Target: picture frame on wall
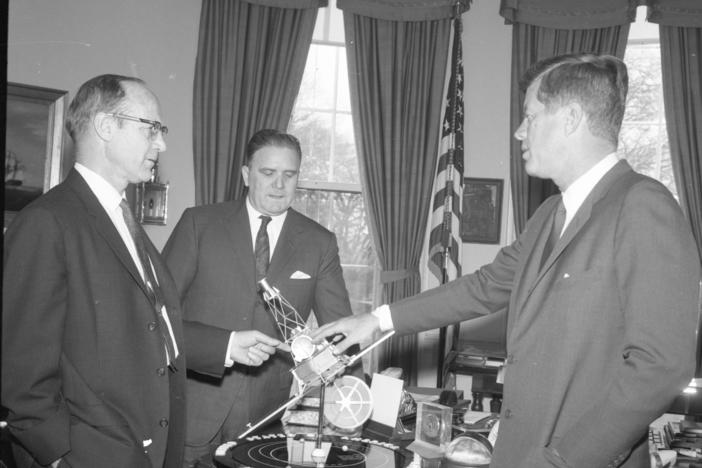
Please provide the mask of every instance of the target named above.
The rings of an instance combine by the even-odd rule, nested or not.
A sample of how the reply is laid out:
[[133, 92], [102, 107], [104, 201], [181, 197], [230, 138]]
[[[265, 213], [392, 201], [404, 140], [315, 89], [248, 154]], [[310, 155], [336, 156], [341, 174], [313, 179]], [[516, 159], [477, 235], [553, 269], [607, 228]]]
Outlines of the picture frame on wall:
[[136, 217], [138, 222], [144, 224], [167, 225], [167, 212], [169, 184], [157, 182], [145, 182], [136, 185], [135, 195], [136, 205]]
[[63, 172], [63, 132], [67, 91], [16, 83], [7, 83], [6, 120], [5, 136], [4, 227], [8, 226], [14, 215], [32, 201], [55, 185], [59, 183]]
[[499, 244], [500, 240], [503, 190], [503, 179], [481, 178], [464, 178], [464, 183], [462, 203], [461, 228], [461, 238], [464, 243]]

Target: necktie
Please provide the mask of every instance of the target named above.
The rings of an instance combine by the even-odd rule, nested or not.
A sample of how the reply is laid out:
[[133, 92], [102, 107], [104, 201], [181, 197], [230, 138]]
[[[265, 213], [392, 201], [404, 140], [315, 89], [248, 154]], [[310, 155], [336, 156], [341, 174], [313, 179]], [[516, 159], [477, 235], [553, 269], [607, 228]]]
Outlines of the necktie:
[[125, 223], [134, 242], [139, 260], [145, 277], [146, 288], [154, 310], [154, 314], [167, 354], [168, 363], [172, 370], [175, 370], [175, 360], [177, 356], [173, 342], [163, 312], [165, 302], [164, 302], [162, 293], [154, 274], [148, 254], [146, 251], [143, 235], [143, 231], [138, 225], [126, 200], [122, 199], [120, 205]]
[[269, 240], [267, 230], [267, 224], [273, 219], [269, 216], [262, 215], [258, 217], [262, 220], [256, 237], [254, 253], [255, 253], [256, 273], [256, 280], [257, 282], [266, 276], [267, 271], [270, 259], [270, 251]]
[[541, 266], [543, 266], [560, 237], [564, 225], [566, 214], [566, 210], [561, 198], [556, 209], [556, 211], [553, 217], [553, 224], [542, 255]]

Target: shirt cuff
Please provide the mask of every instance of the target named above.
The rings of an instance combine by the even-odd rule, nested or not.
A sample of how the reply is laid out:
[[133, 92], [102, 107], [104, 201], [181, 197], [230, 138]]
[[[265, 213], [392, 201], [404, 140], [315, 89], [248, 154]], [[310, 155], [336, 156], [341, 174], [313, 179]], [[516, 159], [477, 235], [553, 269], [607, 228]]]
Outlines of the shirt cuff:
[[233, 340], [236, 332], [232, 331], [230, 335], [229, 341], [228, 343], [227, 350], [224, 363], [224, 366], [228, 368], [233, 366], [234, 362], [231, 358], [231, 351], [234, 345]]
[[385, 332], [389, 331], [394, 330], [394, 323], [393, 325], [390, 309], [387, 304], [383, 304], [371, 312], [379, 321], [379, 327], [381, 332]]

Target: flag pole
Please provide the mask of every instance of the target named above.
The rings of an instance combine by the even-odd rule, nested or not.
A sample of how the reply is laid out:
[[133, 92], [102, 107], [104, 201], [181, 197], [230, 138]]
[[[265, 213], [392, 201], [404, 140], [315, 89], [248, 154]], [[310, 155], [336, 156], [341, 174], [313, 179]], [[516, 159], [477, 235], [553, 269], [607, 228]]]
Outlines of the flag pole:
[[[442, 236], [444, 236], [441, 272], [441, 285], [449, 283], [449, 264], [451, 256], [451, 248], [452, 218], [454, 211], [454, 190], [456, 137], [459, 91], [459, 86], [463, 86], [458, 80], [460, 61], [457, 56], [457, 49], [460, 45], [462, 30], [460, 18], [460, 0], [456, 0], [453, 22], [454, 36], [451, 56], [452, 74], [449, 80], [449, 95], [454, 104], [450, 106], [450, 128], [454, 130], [449, 136], [451, 141], [449, 145], [446, 169], [446, 195], [444, 199], [444, 204]], [[444, 382], [444, 369], [446, 357], [447, 326], [439, 328], [439, 347], [437, 371], [437, 388], [443, 388]], [[459, 329], [454, 326], [453, 341], [457, 340]]]

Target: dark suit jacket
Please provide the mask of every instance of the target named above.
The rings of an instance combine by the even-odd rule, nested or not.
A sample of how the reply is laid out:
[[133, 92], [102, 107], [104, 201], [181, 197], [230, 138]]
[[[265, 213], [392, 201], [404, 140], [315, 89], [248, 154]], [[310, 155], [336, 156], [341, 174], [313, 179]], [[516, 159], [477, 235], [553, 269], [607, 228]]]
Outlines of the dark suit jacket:
[[[181, 312], [174, 284], [154, 246], [146, 238], [147, 248], [163, 291], [170, 321], [181, 353], [175, 364], [181, 371], [173, 373], [166, 368], [163, 344], [152, 324], [155, 316], [138, 271], [119, 234], [101, 205], [82, 177], [73, 169], [66, 180], [20, 212], [5, 235], [3, 290], [2, 367], [2, 404], [10, 410], [8, 420], [11, 431], [40, 464], [46, 464], [62, 456], [73, 467], [175, 467], [181, 464], [183, 438], [185, 366]], [[207, 371], [215, 367], [205, 351], [193, 357], [193, 362]], [[223, 363], [220, 350], [218, 356], [221, 369]]]
[[[264, 309], [255, 281], [255, 267], [252, 241], [245, 199], [186, 209], [162, 252], [172, 272], [182, 299], [186, 319], [232, 330], [257, 329], [273, 337], [282, 338], [270, 312]], [[351, 314], [349, 299], [342, 275], [335, 236], [317, 223], [290, 208], [271, 259], [267, 277], [269, 284], [276, 287], [306, 320], [312, 308], [319, 322], [323, 324]], [[187, 441], [194, 444], [201, 444], [211, 439], [221, 426], [231, 407], [236, 404], [248, 410], [248, 420], [242, 420], [240, 426], [242, 433], [246, 422], [254, 423], [287, 400], [289, 395], [293, 362], [288, 353], [278, 352], [260, 367], [250, 368], [236, 364], [219, 380], [190, 374], [187, 383]], [[292, 278], [294, 272], [301, 272], [309, 277], [305, 279]], [[185, 342], [188, 351], [201, 344]]]
[[595, 187], [573, 219], [542, 269], [538, 266], [560, 194], [549, 199], [536, 211], [522, 235], [511, 245], [501, 250], [492, 264], [444, 286], [390, 306], [395, 328], [401, 333], [415, 332], [497, 311], [509, 305], [504, 393], [499, 431], [491, 468], [542, 468], [548, 466], [587, 468], [618, 466], [637, 468], [649, 465], [646, 437], [649, 423], [664, 412], [689, 381], [693, 373], [700, 264], [689, 226], [669, 192], [660, 183], [632, 171], [627, 163], [621, 160]]

